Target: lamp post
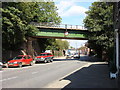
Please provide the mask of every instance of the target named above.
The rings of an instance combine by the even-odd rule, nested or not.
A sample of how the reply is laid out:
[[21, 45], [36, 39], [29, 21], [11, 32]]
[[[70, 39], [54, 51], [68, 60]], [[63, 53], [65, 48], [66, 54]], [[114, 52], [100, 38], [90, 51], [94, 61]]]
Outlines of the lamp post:
[[120, 66], [119, 68], [120, 63], [119, 56], [119, 45], [120, 47], [119, 42], [119, 38], [120, 24], [120, 2], [114, 2], [114, 10], [113, 8], [114, 14], [113, 12], [114, 18], [114, 25], [115, 39], [115, 53], [114, 51], [115, 55], [115, 62], [116, 68], [117, 70], [115, 74], [111, 74], [110, 77], [112, 78], [116, 78], [116, 74], [119, 78], [119, 72]]

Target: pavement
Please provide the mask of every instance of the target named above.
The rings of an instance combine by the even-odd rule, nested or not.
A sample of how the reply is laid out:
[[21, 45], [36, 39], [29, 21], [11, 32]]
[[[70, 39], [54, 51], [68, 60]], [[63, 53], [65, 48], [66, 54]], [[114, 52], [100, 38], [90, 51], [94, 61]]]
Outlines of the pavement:
[[[57, 80], [51, 84], [50, 84], [45, 88], [60, 88], [64, 89], [69, 88], [110, 88], [114, 89], [115, 87], [117, 90], [118, 86], [118, 82], [117, 79], [110, 79], [110, 75], [108, 74], [110, 74], [108, 64], [107, 62], [101, 62], [100, 59], [93, 57], [83, 56], [85, 57], [81, 57], [80, 60], [80, 61], [87, 62], [88, 62], [88, 64], [84, 66], [69, 74], [58, 80]], [[62, 57], [60, 58], [64, 58], [66, 57]], [[57, 59], [59, 59], [58, 57]]]

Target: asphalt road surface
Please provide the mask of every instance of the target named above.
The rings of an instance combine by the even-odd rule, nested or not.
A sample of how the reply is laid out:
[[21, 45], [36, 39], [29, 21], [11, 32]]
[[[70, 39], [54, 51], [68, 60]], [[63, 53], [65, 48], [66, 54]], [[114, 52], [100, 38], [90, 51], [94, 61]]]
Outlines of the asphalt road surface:
[[2, 79], [0, 79], [0, 83], [2, 83], [2, 88], [43, 88], [49, 84], [65, 76], [66, 75], [67, 75], [72, 72], [73, 72], [77, 69], [89, 63], [87, 62], [82, 61], [75, 59], [68, 60], [62, 59], [57, 59], [55, 60], [51, 63], [41, 63], [35, 64], [32, 66], [25, 66], [21, 68], [3, 68], [3, 69], [0, 73], [2, 73]]

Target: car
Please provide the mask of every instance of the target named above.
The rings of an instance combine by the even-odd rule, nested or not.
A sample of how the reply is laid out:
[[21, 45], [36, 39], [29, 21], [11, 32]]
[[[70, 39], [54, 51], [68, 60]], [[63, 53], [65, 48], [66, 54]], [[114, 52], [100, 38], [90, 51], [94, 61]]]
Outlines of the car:
[[7, 62], [7, 66], [10, 67], [19, 66], [20, 68], [24, 65], [28, 65], [32, 66], [33, 64], [33, 58], [29, 55], [19, 55], [15, 57], [11, 60]]
[[3, 63], [1, 61], [0, 64], [0, 70], [2, 70]]
[[66, 59], [73, 59], [74, 57], [74, 55], [72, 54], [67, 54]]
[[0, 62], [0, 66], [3, 66], [3, 64], [4, 63]]
[[80, 54], [78, 53], [74, 53], [74, 56], [72, 57], [79, 59], [80, 58]]
[[34, 60], [35, 60], [35, 63], [40, 62], [45, 62], [43, 63], [52, 62], [53, 61], [53, 57], [55, 57], [50, 53], [41, 53], [37, 56], [36, 56]]

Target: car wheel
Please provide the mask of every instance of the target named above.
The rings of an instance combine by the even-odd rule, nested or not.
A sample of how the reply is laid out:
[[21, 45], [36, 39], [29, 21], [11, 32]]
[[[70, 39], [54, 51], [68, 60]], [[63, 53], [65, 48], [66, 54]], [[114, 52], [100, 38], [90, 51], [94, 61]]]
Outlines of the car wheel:
[[48, 60], [48, 63], [52, 62], [50, 61], [52, 60]]
[[5, 67], [8, 68], [9, 68], [8, 64], [6, 64]]
[[50, 62], [53, 62], [53, 59], [51, 59]]
[[22, 68], [22, 63], [19, 63], [19, 68]]
[[71, 57], [71, 59], [74, 59], [74, 57]]
[[47, 63], [47, 60], [45, 58], [44, 63]]
[[33, 65], [33, 61], [31, 61], [30, 64], [31, 67]]

